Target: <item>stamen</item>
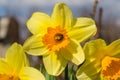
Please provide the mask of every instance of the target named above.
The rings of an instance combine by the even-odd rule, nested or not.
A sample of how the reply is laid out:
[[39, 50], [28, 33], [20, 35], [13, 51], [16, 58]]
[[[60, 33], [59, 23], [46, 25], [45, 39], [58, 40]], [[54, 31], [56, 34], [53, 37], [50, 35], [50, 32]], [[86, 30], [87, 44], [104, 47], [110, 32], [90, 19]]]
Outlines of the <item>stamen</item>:
[[109, 80], [118, 80], [116, 79], [120, 78], [120, 59], [107, 56], [108, 57], [105, 57], [102, 61], [102, 73], [103, 77], [107, 78]]
[[58, 41], [62, 41], [64, 37], [63, 34], [59, 33], [55, 35], [55, 40]]

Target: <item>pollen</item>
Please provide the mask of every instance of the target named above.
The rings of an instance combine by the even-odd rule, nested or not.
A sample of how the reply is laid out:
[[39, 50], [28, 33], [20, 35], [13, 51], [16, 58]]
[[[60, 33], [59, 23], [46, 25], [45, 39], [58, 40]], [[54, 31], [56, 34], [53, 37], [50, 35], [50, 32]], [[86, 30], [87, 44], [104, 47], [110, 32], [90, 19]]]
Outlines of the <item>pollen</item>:
[[116, 79], [120, 78], [120, 59], [119, 58], [115, 58], [107, 56], [108, 57], [105, 57], [102, 61], [102, 73], [103, 77], [108, 79], [109, 80], [118, 80]]
[[4, 74], [0, 74], [0, 80], [20, 80], [20, 79], [14, 76], [12, 76]]
[[45, 46], [48, 46], [46, 47], [50, 50], [48, 51], [58, 51], [62, 48], [65, 48], [69, 43], [69, 39], [67, 33], [68, 32], [64, 29], [60, 27], [53, 28], [49, 27], [48, 26], [47, 33], [43, 36], [42, 41], [43, 42]]

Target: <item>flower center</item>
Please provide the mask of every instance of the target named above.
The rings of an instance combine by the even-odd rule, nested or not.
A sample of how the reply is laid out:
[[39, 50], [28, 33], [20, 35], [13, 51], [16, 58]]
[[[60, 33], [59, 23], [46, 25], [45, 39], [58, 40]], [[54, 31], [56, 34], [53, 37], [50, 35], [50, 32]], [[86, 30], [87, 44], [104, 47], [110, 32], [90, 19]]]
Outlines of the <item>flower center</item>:
[[64, 48], [69, 44], [69, 40], [66, 30], [60, 27], [53, 28], [49, 27], [48, 26], [47, 33], [43, 36], [42, 41], [43, 42], [45, 46], [48, 46], [46, 47], [50, 50], [48, 51], [58, 51], [62, 48]]
[[109, 80], [118, 80], [116, 79], [120, 78], [120, 59], [107, 56], [108, 57], [105, 57], [102, 61], [102, 73], [103, 77], [107, 78]]
[[55, 35], [55, 40], [58, 41], [62, 41], [64, 38], [63, 34], [59, 33]]
[[17, 77], [4, 74], [0, 74], [0, 80], [21, 80]]

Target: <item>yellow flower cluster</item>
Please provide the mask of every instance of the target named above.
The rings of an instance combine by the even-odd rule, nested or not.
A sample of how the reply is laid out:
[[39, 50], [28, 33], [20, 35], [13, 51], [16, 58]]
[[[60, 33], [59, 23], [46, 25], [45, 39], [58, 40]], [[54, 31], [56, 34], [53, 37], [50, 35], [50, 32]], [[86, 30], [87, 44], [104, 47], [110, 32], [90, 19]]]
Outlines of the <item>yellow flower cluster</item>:
[[41, 12], [34, 12], [30, 19], [27, 22], [27, 26], [29, 30], [33, 35], [26, 40], [22, 46], [16, 43], [15, 43], [7, 50], [5, 59], [1, 58], [0, 59], [0, 80], [45, 80], [45, 79], [42, 73], [34, 68], [33, 68], [29, 66], [29, 62], [25, 54], [26, 53], [27, 53], [34, 56], [41, 56], [43, 57], [43, 61], [45, 68], [48, 73], [48, 74], [56, 76], [60, 75], [64, 70], [70, 60], [74, 64], [78, 65], [82, 64], [77, 71], [76, 76], [78, 80], [117, 80], [120, 76], [120, 61], [119, 57], [120, 49], [120, 41], [119, 39], [113, 42], [109, 45], [106, 45], [105, 41], [101, 39], [92, 40], [88, 42], [87, 41], [83, 47], [79, 44], [86, 40], [92, 37], [96, 34], [97, 29], [94, 21], [90, 18], [83, 17], [77, 18], [73, 18], [72, 12], [71, 11], [68, 6], [64, 3], [57, 3], [54, 8], [51, 16]]

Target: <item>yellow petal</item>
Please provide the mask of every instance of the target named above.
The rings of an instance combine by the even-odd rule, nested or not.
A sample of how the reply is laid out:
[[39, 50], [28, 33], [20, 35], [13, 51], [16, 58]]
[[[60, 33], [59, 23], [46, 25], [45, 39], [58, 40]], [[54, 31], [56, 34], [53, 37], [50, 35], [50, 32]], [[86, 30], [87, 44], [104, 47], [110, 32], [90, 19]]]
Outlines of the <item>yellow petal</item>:
[[95, 23], [92, 19], [88, 18], [78, 18], [74, 20], [74, 24], [76, 25], [73, 26], [73, 30], [72, 28], [71, 31], [68, 32], [69, 37], [77, 40], [80, 42], [81, 42], [95, 35], [96, 33], [96, 29], [97, 31]]
[[35, 12], [35, 14], [34, 12], [32, 16], [27, 22], [27, 26], [31, 33], [36, 34], [41, 33], [39, 34], [43, 34], [47, 31], [47, 27], [48, 27], [52, 26], [50, 24], [50, 18], [47, 14], [39, 12]]
[[6, 61], [5, 59], [0, 58], [0, 74], [10, 74], [12, 71], [12, 69]]
[[84, 47], [85, 56], [87, 60], [86, 61], [90, 60], [91, 61], [97, 59], [98, 61], [102, 59], [100, 58], [103, 58], [106, 54], [106, 48], [105, 50], [106, 45], [105, 41], [101, 39], [95, 39], [97, 40], [92, 40], [86, 43]]
[[24, 50], [29, 54], [36, 56], [40, 55], [44, 55], [47, 54], [48, 50], [44, 45], [42, 42], [42, 38], [40, 34], [36, 35], [34, 35], [26, 40], [24, 44], [23, 45]]
[[74, 23], [73, 27], [83, 27], [88, 26], [95, 25], [95, 23], [93, 19], [91, 18], [82, 17], [74, 19]]
[[116, 40], [109, 45], [107, 47], [108, 54], [106, 55], [112, 56], [119, 55], [120, 51], [120, 39]]
[[23, 50], [22, 46], [16, 43], [14, 43], [14, 44], [10, 46], [10, 49], [9, 47], [6, 53], [6, 59], [8, 63], [13, 69], [13, 73], [19, 73], [20, 69], [24, 66], [28, 66], [28, 62], [25, 54]]
[[62, 73], [62, 72], [65, 68], [67, 64], [68, 61], [62, 57], [59, 53], [51, 52], [51, 54], [50, 52], [48, 56], [43, 56], [43, 60], [45, 68], [48, 73], [48, 74], [52, 75], [57, 76]]
[[92, 61], [94, 62], [90, 62], [90, 63], [86, 65], [86, 62], [78, 69], [76, 74], [77, 80], [100, 80], [100, 73], [99, 75], [100, 70], [101, 70], [99, 65], [96, 65], [96, 62]]
[[62, 48], [60, 52], [63, 57], [68, 60], [71, 61], [77, 65], [81, 64], [85, 59], [84, 53], [83, 50], [80, 45], [76, 40], [71, 40], [68, 46], [66, 47], [68, 48], [63, 49]]
[[22, 69], [19, 75], [20, 79], [21, 80], [45, 80], [45, 78], [41, 72], [34, 68], [30, 67], [26, 67]]
[[53, 26], [59, 26], [63, 27], [67, 29], [71, 28], [72, 22], [72, 13], [68, 6], [66, 4], [62, 3], [57, 3], [54, 8], [53, 10], [52, 17], [51, 16], [52, 20]]

